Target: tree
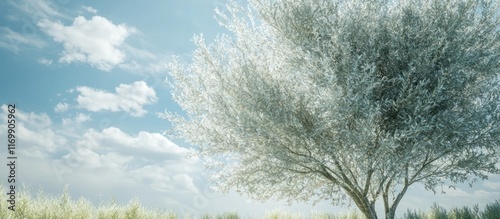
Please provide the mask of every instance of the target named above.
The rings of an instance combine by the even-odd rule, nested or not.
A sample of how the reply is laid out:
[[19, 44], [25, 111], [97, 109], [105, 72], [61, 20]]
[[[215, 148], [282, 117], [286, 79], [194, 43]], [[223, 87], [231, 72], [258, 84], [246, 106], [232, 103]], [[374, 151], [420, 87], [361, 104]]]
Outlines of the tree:
[[333, 204], [354, 203], [367, 218], [376, 218], [375, 201], [382, 199], [386, 218], [394, 218], [397, 207], [409, 186], [420, 182], [430, 191], [449, 183], [474, 182], [500, 172], [499, 162], [500, 154], [500, 80], [499, 72], [500, 54], [498, 2], [486, 0], [348, 0], [252, 0], [248, 9], [231, 3], [228, 14], [217, 12], [219, 23], [231, 31], [232, 35], [222, 35], [207, 46], [201, 36], [195, 37], [196, 48], [191, 65], [185, 65], [176, 61], [170, 64], [174, 99], [187, 114], [182, 116], [167, 112], [163, 115], [173, 123], [173, 134], [199, 147], [199, 154], [204, 158], [217, 188], [225, 192], [233, 188], [255, 199], [264, 200], [273, 197], [290, 201], [331, 200]]

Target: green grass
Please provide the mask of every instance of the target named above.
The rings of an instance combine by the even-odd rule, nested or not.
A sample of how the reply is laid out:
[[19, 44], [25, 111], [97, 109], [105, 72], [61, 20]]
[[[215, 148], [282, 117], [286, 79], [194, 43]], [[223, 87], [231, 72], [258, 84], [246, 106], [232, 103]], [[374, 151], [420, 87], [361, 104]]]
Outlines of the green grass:
[[[172, 212], [147, 209], [142, 207], [138, 199], [134, 199], [125, 205], [118, 205], [113, 201], [107, 204], [102, 203], [97, 207], [85, 199], [72, 200], [66, 187], [60, 197], [49, 197], [41, 190], [35, 197], [31, 197], [26, 188], [17, 192], [16, 197], [16, 211], [14, 212], [7, 208], [9, 203], [5, 201], [0, 201], [0, 218], [5, 219], [12, 219], [16, 218], [29, 219], [67, 219], [65, 218], [84, 219], [91, 218], [106, 219], [110, 218], [115, 219], [177, 219], [192, 218], [189, 214], [183, 215], [178, 215]], [[458, 208], [454, 208], [448, 211], [435, 203], [428, 212], [423, 211], [409, 210], [404, 214], [403, 219], [500, 219], [500, 200], [488, 204], [481, 211], [477, 205], [471, 208], [467, 207]], [[346, 214], [314, 213], [309, 217], [305, 217], [300, 214], [296, 214], [282, 211], [273, 211], [265, 214], [263, 219], [301, 219], [305, 218], [316, 219], [361, 219], [364, 217], [358, 212], [353, 212]], [[242, 217], [235, 212], [228, 212], [216, 215], [202, 215], [199, 219], [251, 219]], [[0, 196], [1, 200], [7, 200], [7, 195], [0, 183]]]
[[406, 219], [500, 219], [500, 204], [499, 200], [495, 200], [497, 201], [487, 204], [483, 210], [479, 209], [478, 205], [475, 205], [471, 208], [466, 206], [461, 208], [453, 208], [448, 211], [441, 207], [436, 204], [433, 205], [430, 210], [426, 212], [413, 210], [407, 210], [403, 218]]

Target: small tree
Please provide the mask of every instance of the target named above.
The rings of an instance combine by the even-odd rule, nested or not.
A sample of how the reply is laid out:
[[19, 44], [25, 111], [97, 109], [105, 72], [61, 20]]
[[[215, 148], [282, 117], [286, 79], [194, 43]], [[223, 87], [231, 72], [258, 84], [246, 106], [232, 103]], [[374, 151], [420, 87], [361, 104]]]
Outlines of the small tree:
[[380, 197], [385, 207], [385, 218], [394, 218], [396, 209], [409, 186], [420, 182], [430, 191], [445, 183], [473, 182], [499, 172], [500, 132], [500, 105], [499, 72], [500, 54], [498, 2], [486, 0], [348, 0], [252, 0], [248, 10], [232, 3], [229, 14], [218, 13], [219, 22], [234, 34], [219, 36], [213, 44], [206, 45], [201, 37], [194, 38], [198, 49], [194, 52], [192, 64], [185, 66], [176, 62], [170, 65], [175, 100], [187, 113], [186, 118], [170, 113], [163, 114], [173, 123], [176, 135], [199, 147], [200, 153], [214, 173], [212, 180], [222, 192], [234, 188], [256, 199], [263, 200], [273, 197], [290, 201], [330, 200], [336, 205], [352, 201], [367, 218], [377, 218], [375, 203]]

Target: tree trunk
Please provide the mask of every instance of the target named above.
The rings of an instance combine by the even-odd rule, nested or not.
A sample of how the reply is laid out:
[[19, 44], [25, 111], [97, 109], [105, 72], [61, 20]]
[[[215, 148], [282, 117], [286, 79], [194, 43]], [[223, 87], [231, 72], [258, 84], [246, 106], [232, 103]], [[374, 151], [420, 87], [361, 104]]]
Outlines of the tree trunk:
[[386, 212], [385, 217], [387, 219], [393, 219], [395, 218], [395, 214], [396, 208], [395, 206], [393, 207], [391, 207], [389, 211], [390, 212]]
[[[375, 207], [374, 202], [373, 204], [369, 204], [368, 208], [369, 212], [365, 213], [364, 213], [367, 219], [369, 218], [370, 219], [376, 219], [378, 218], [375, 210]], [[370, 214], [367, 214], [368, 213]]]
[[[405, 180], [405, 184], [402, 190], [397, 196], [390, 207], [387, 205], [390, 204], [386, 201], [384, 202], [385, 208], [385, 219], [393, 219], [395, 218], [395, 214], [397, 207], [400, 202], [402, 198], [406, 192], [409, 186], [408, 182], [406, 181]], [[384, 198], [386, 198], [388, 195], [389, 194], [384, 194]]]
[[358, 208], [367, 219], [378, 219], [375, 209], [375, 203], [371, 203], [365, 198], [362, 202], [362, 203], [355, 202]]

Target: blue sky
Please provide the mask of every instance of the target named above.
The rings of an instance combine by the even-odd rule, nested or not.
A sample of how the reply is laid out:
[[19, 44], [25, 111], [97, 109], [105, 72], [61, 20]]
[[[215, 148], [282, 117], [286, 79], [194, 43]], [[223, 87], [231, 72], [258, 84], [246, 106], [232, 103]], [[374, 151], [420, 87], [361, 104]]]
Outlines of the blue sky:
[[[224, 196], [213, 193], [204, 175], [202, 161], [198, 158], [184, 156], [196, 148], [176, 139], [170, 139], [162, 133], [171, 126], [168, 121], [158, 118], [157, 113], [167, 110], [182, 113], [181, 109], [172, 101], [169, 88], [164, 81], [168, 73], [166, 66], [172, 55], [178, 56], [182, 61], [189, 62], [194, 46], [191, 40], [194, 35], [203, 33], [207, 42], [211, 42], [218, 33], [228, 33], [219, 26], [213, 17], [216, 6], [224, 10], [225, 1], [199, 0], [173, 1], [151, 0], [147, 4], [137, 1], [27, 0], [0, 1], [0, 119], [2, 140], [6, 134], [6, 104], [16, 104], [18, 124], [18, 179], [29, 185], [34, 195], [40, 186], [48, 194], [59, 195], [67, 184], [72, 198], [85, 197], [97, 205], [101, 200], [110, 201], [113, 196], [118, 203], [126, 203], [136, 196], [147, 207], [173, 210], [180, 213], [187, 210], [195, 214], [235, 211], [242, 215], [255, 216], [263, 215], [267, 211], [279, 209], [306, 215], [313, 211], [342, 212], [348, 208], [333, 207], [326, 200], [311, 208], [311, 203], [300, 203], [289, 206], [284, 202], [272, 200], [264, 203], [255, 202], [231, 192]], [[472, 188], [462, 184], [455, 190], [444, 188], [446, 195], [435, 195], [419, 186], [413, 187], [404, 198], [399, 209], [400, 215], [407, 207], [426, 209], [435, 201], [446, 207], [478, 204], [483, 205], [500, 196], [500, 176], [492, 176], [489, 181], [479, 182]], [[6, 182], [6, 177], [2, 176], [1, 181]]]

